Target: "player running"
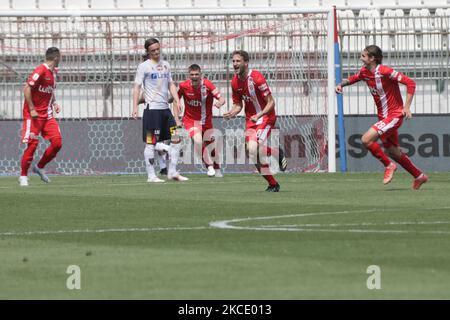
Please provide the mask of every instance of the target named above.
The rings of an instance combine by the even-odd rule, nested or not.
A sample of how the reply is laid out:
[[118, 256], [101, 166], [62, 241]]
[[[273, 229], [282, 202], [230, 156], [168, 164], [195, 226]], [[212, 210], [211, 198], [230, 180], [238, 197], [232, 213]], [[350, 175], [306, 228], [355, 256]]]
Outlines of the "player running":
[[21, 175], [19, 179], [20, 186], [28, 186], [28, 171], [32, 161], [39, 142], [39, 133], [45, 139], [50, 141], [50, 145], [45, 151], [42, 157], [38, 163], [32, 167], [32, 171], [40, 176], [42, 181], [49, 183], [50, 180], [46, 174], [44, 168], [46, 164], [53, 160], [62, 146], [62, 139], [59, 126], [56, 120], [53, 116], [53, 111], [59, 113], [61, 108], [55, 101], [54, 91], [56, 87], [55, 77], [61, 57], [59, 49], [55, 47], [51, 47], [47, 49], [45, 56], [45, 62], [37, 67], [30, 75], [24, 88], [24, 94], [25, 100], [23, 108], [23, 117], [22, 142], [28, 144], [21, 159]]
[[[196, 153], [203, 161], [207, 168], [207, 175], [211, 177], [222, 177], [219, 163], [211, 159], [210, 153], [206, 148], [210, 143], [214, 142], [214, 138], [212, 118], [212, 110], [214, 97], [217, 101], [213, 104], [217, 109], [225, 104], [225, 100], [211, 81], [202, 77], [201, 67], [197, 64], [193, 64], [188, 68], [189, 78], [180, 84], [178, 92], [179, 98], [183, 98], [185, 109], [183, 119], [183, 125], [188, 132], [194, 143], [194, 149]], [[213, 150], [211, 156], [216, 157], [215, 151]]]
[[[404, 118], [409, 119], [412, 117], [410, 106], [412, 102], [415, 91], [415, 81], [387, 66], [381, 64], [383, 58], [382, 51], [377, 45], [370, 45], [363, 50], [360, 58], [364, 65], [356, 75], [351, 76], [336, 87], [336, 92], [341, 93], [344, 86], [351, 85], [359, 81], [365, 81], [376, 103], [378, 116], [379, 121], [372, 126], [362, 137], [362, 142], [373, 155], [385, 165], [384, 184], [388, 184], [392, 179], [397, 166], [387, 157], [389, 156], [398, 163], [415, 178], [413, 182], [413, 189], [418, 190], [422, 184], [428, 182], [428, 177], [419, 169], [410, 160], [399, 148], [398, 129], [402, 124]], [[403, 102], [399, 87], [399, 82], [407, 86], [407, 96], [405, 105]], [[377, 141], [379, 137], [382, 141], [386, 154], [381, 148]]]
[[280, 185], [270, 172], [269, 166], [266, 155], [278, 157], [280, 170], [285, 172], [287, 165], [282, 148], [270, 148], [266, 145], [266, 141], [276, 123], [275, 102], [265, 78], [260, 72], [254, 69], [249, 69], [249, 54], [245, 51], [239, 50], [232, 53], [232, 61], [235, 74], [231, 82], [232, 90], [233, 105], [232, 109], [224, 114], [224, 119], [230, 119], [234, 117], [242, 110], [244, 100], [245, 108], [246, 130], [246, 147], [249, 153], [250, 160], [267, 181], [269, 185], [266, 191], [271, 192], [279, 192]]

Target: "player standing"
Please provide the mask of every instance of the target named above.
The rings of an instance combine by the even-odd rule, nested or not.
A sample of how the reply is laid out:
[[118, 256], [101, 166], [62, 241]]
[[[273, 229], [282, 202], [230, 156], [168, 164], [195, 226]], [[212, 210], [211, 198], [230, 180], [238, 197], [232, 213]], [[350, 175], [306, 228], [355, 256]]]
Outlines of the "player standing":
[[[193, 64], [188, 68], [189, 78], [180, 84], [178, 92], [179, 98], [183, 98], [185, 109], [183, 119], [183, 123], [185, 128], [188, 132], [194, 143], [194, 149], [197, 154], [204, 162], [208, 170], [207, 175], [211, 177], [223, 177], [220, 169], [220, 165], [211, 159], [209, 152], [205, 152], [207, 145], [214, 141], [212, 117], [212, 109], [214, 97], [217, 101], [213, 105], [218, 108], [225, 104], [225, 100], [211, 81], [202, 77], [201, 67], [197, 64]], [[210, 155], [215, 155], [213, 150]]]
[[[336, 92], [341, 93], [344, 86], [351, 85], [359, 81], [365, 81], [376, 103], [378, 116], [379, 121], [372, 126], [362, 137], [362, 142], [375, 157], [382, 162], [385, 167], [384, 184], [388, 184], [392, 179], [397, 166], [387, 157], [389, 156], [398, 163], [415, 178], [413, 182], [413, 189], [418, 190], [422, 184], [428, 181], [428, 177], [419, 169], [410, 160], [399, 148], [398, 133], [398, 129], [401, 125], [404, 118], [409, 119], [412, 117], [410, 106], [412, 102], [415, 91], [415, 82], [402, 73], [398, 72], [387, 66], [381, 64], [383, 58], [382, 51], [378, 46], [370, 45], [363, 50], [360, 58], [364, 65], [356, 75], [351, 76], [336, 87]], [[407, 96], [405, 105], [403, 102], [399, 87], [399, 82], [407, 86]], [[381, 148], [377, 141], [379, 137], [382, 141], [386, 154]]]
[[23, 115], [22, 142], [28, 144], [21, 159], [21, 175], [19, 179], [20, 186], [28, 186], [28, 171], [32, 161], [39, 142], [39, 133], [45, 139], [50, 141], [50, 145], [45, 151], [38, 164], [32, 167], [32, 171], [40, 176], [41, 180], [47, 183], [50, 181], [44, 170], [45, 165], [55, 158], [62, 145], [62, 139], [59, 126], [53, 115], [53, 109], [56, 113], [60, 113], [60, 106], [56, 103], [54, 93], [56, 86], [55, 76], [61, 57], [59, 49], [55, 47], [51, 47], [47, 49], [45, 56], [45, 62], [37, 67], [30, 75], [24, 88], [24, 94], [25, 100], [23, 110]]
[[[166, 151], [169, 155], [169, 163], [168, 178], [177, 181], [186, 181], [189, 179], [179, 174], [176, 170], [176, 166], [180, 152], [181, 144], [180, 138], [176, 132], [177, 127], [181, 127], [181, 123], [178, 117], [180, 105], [176, 87], [172, 79], [170, 64], [166, 61], [161, 59], [160, 54], [160, 44], [158, 39], [154, 38], [146, 39], [144, 46], [149, 58], [138, 66], [133, 93], [133, 108], [132, 117], [136, 118], [138, 114], [138, 107], [141, 90], [143, 90], [146, 106], [143, 116], [143, 139], [146, 144], [144, 152], [144, 156], [148, 178], [147, 182], [165, 182], [156, 176], [154, 167], [155, 155], [155, 151]], [[174, 98], [173, 110], [175, 117], [172, 114], [169, 107], [169, 92]], [[170, 146], [163, 143], [164, 140], [171, 140]]]
[[263, 155], [269, 155], [278, 156], [280, 170], [285, 172], [287, 163], [281, 148], [270, 148], [266, 145], [266, 141], [276, 123], [275, 102], [265, 78], [260, 72], [254, 69], [249, 69], [249, 54], [245, 51], [239, 50], [232, 53], [232, 61], [235, 74], [231, 82], [232, 90], [233, 105], [232, 109], [224, 114], [224, 119], [229, 119], [235, 117], [243, 108], [243, 99], [245, 106], [246, 130], [246, 145], [249, 155], [251, 161], [267, 181], [269, 185], [266, 191], [271, 192], [279, 192], [280, 186], [276, 179], [271, 174], [267, 160]]

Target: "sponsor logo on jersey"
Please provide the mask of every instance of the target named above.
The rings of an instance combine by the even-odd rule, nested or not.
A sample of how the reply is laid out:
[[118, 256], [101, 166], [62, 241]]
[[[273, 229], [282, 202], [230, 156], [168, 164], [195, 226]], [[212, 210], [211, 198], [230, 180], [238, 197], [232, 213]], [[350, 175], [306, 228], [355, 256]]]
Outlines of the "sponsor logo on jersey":
[[33, 80], [35, 81], [39, 79], [39, 74], [37, 73], [35, 73], [32, 77]]
[[151, 73], [150, 76], [152, 80], [160, 79], [165, 78], [169, 78], [169, 74], [167, 73]]
[[189, 100], [188, 99], [187, 104], [193, 107], [197, 107], [201, 106], [202, 102], [201, 104], [201, 101], [197, 100]]
[[44, 87], [40, 85], [38, 89], [39, 92], [50, 94], [53, 92], [54, 88], [51, 86]]
[[263, 84], [259, 86], [258, 87], [259, 90], [264, 91], [268, 89], [268, 85], [266, 84], [267, 83]]
[[380, 93], [377, 89], [373, 87], [369, 87], [369, 89], [372, 95], [380, 95]]
[[242, 96], [244, 101], [248, 102], [252, 100], [252, 98], [250, 96], [244, 95]]

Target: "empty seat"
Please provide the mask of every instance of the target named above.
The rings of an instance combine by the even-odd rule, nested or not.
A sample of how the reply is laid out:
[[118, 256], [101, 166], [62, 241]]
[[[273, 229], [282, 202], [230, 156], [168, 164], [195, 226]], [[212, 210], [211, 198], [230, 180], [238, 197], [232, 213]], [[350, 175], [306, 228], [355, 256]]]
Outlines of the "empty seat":
[[[37, 8], [35, 0], [14, 0], [12, 3], [12, 7], [13, 9], [22, 10], [34, 10]], [[4, 0], [3, 0], [3, 2], [9, 2]]]
[[405, 23], [404, 14], [403, 10], [399, 9], [386, 9], [384, 12], [383, 17], [383, 21], [382, 25], [383, 29], [389, 32], [400, 32], [405, 30]]
[[117, 8], [120, 9], [142, 9], [140, 0], [117, 0]]
[[169, 8], [192, 8], [193, 6], [193, 1], [191, 0], [170, 0], [168, 1], [169, 5]]
[[218, 6], [218, 1], [216, 0], [195, 0], [194, 3], [194, 7], [199, 8], [209, 8], [213, 7], [214, 8]]
[[243, 6], [243, 0], [219, 0], [219, 3], [220, 7], [231, 8], [242, 8]]
[[446, 31], [450, 30], [450, 7], [449, 9], [437, 8], [435, 14], [435, 23], [436, 29], [442, 31]]
[[245, 0], [244, 2], [246, 7], [264, 7], [269, 7], [269, 3], [268, 0]]
[[143, 8], [146, 9], [158, 9], [167, 8], [167, 1], [165, 0], [143, 0]]
[[364, 32], [371, 32], [377, 30], [381, 30], [381, 23], [380, 14], [379, 10], [375, 9], [365, 9], [360, 11], [358, 19], [359, 24], [358, 25], [360, 30]]
[[38, 5], [39, 9], [44, 10], [59, 10], [63, 9], [63, 4], [61, 0], [39, 0], [38, 3]]
[[294, 7], [295, 5], [294, 0], [269, 0], [269, 6], [274, 7]]
[[0, 9], [8, 9], [12, 8], [10, 6], [10, 2], [8, 1], [0, 1]]
[[88, 0], [72, 0], [70, 1], [66, 1], [65, 4], [65, 8], [69, 10], [72, 9], [82, 10], [86, 10], [89, 9], [89, 4]]
[[104, 9], [106, 10], [111, 9], [115, 9], [116, 7], [115, 0], [91, 0], [90, 4], [90, 8], [96, 10], [100, 10]]
[[430, 23], [431, 21], [430, 16], [430, 12], [428, 9], [424, 8], [422, 9], [411, 9], [410, 14], [410, 18], [409, 20], [410, 22], [409, 26], [410, 30], [413, 30], [419, 32], [428, 31], [430, 28]]

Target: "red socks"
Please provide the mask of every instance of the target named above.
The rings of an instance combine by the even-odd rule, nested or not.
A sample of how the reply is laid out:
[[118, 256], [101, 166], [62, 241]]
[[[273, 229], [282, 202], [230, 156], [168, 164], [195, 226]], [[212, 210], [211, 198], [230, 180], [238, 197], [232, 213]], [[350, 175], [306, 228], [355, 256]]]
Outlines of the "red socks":
[[266, 174], [264, 173], [270, 173], [270, 169], [268, 164], [261, 164], [257, 163], [259, 164], [255, 164], [255, 166], [264, 179], [268, 182], [270, 186], [273, 186], [277, 184], [278, 183], [274, 177], [272, 176], [274, 175]]
[[422, 171], [416, 167], [406, 155], [402, 153], [401, 157], [400, 158], [397, 162], [407, 171], [415, 178], [419, 177], [422, 173]]
[[373, 142], [367, 146], [367, 148], [372, 154], [375, 157], [382, 162], [385, 167], [389, 165], [391, 162], [390, 160], [383, 151], [378, 143], [374, 142]]
[[21, 176], [27, 176], [29, 168], [33, 160], [34, 154], [38, 145], [39, 141], [36, 139], [31, 139], [28, 143], [27, 147], [24, 152], [22, 157], [21, 164]]
[[62, 139], [58, 137], [59, 138], [54, 138], [49, 141], [51, 141], [51, 145], [46, 149], [42, 157], [37, 166], [37, 167], [41, 169], [45, 167], [45, 165], [55, 158], [57, 153], [61, 149], [62, 145]]

